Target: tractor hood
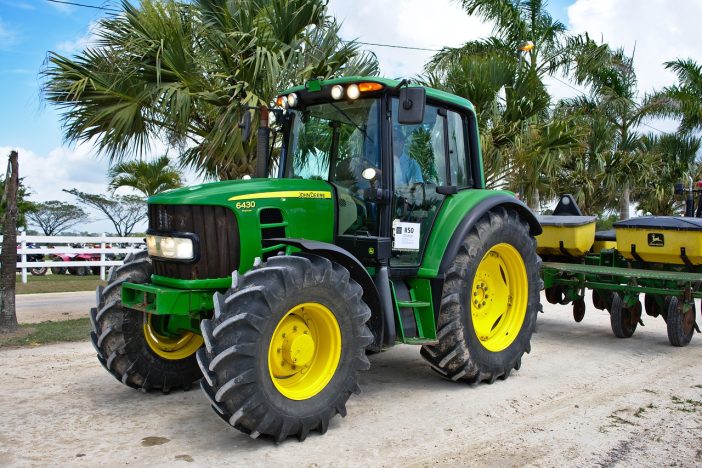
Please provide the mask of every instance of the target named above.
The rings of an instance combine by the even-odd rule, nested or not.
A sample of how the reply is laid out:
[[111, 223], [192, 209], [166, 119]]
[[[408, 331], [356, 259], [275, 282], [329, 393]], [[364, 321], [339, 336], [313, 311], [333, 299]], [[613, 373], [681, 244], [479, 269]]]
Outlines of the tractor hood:
[[265, 259], [287, 247], [280, 244], [271, 245], [266, 239], [283, 238], [300, 238], [325, 242], [333, 242], [335, 225], [335, 195], [332, 185], [324, 181], [297, 179], [251, 179], [204, 184], [170, 191], [149, 198], [149, 229], [154, 232], [171, 233], [185, 232], [195, 236], [199, 246], [199, 260], [195, 263], [174, 266], [174, 262], [154, 259], [155, 275], [162, 279], [161, 284], [181, 288], [183, 284], [167, 283], [165, 278], [184, 280], [191, 279], [211, 279], [228, 277], [233, 270], [247, 271], [258, 257]]
[[333, 195], [331, 185], [326, 182], [317, 180], [289, 179], [250, 179], [218, 182], [202, 184], [168, 191], [153, 196], [148, 199], [148, 204], [185, 205], [196, 204], [201, 205], [216, 205], [233, 207], [237, 201], [254, 200], [252, 199], [293, 198], [313, 199], [317, 198], [331, 199]]

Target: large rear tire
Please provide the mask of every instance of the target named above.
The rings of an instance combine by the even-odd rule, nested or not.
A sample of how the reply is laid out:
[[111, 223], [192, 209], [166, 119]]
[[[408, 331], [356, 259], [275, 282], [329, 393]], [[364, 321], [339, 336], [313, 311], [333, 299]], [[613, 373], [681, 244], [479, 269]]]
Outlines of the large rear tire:
[[97, 299], [98, 307], [91, 309], [90, 315], [92, 327], [91, 338], [100, 362], [116, 379], [128, 386], [146, 391], [158, 389], [165, 393], [178, 388], [187, 389], [202, 376], [197, 364], [195, 352], [203, 343], [201, 336], [190, 332], [184, 332], [178, 337], [168, 337], [161, 333], [157, 324], [159, 317], [122, 307], [121, 302], [121, 287], [124, 282], [145, 283], [149, 281], [152, 273], [152, 265], [147, 253], [141, 252], [126, 258], [124, 264], [111, 270], [106, 287], [97, 288]]
[[215, 314], [212, 320], [203, 320], [201, 325], [206, 347], [198, 352], [198, 360], [204, 377], [200, 384], [219, 416], [231, 425], [254, 438], [265, 434], [281, 441], [291, 435], [303, 441], [311, 430], [326, 433], [330, 418], [337, 414], [346, 415], [345, 404], [351, 393], [359, 393], [357, 373], [370, 367], [364, 350], [374, 339], [366, 324], [371, 315], [370, 309], [362, 300], [362, 288], [352, 279], [345, 268], [322, 257], [300, 254], [300, 256], [276, 256], [240, 276], [236, 275], [231, 289], [224, 295], [215, 294]]
[[520, 369], [522, 354], [530, 352], [530, 341], [540, 306], [539, 297], [541, 259], [536, 255], [536, 241], [529, 233], [529, 227], [516, 212], [498, 208], [484, 215], [465, 238], [447, 273], [443, 289], [438, 321], [437, 345], [424, 345], [420, 353], [437, 372], [448, 379], [465, 381], [471, 383], [486, 381], [491, 383], [498, 378], [507, 378], [512, 369]]

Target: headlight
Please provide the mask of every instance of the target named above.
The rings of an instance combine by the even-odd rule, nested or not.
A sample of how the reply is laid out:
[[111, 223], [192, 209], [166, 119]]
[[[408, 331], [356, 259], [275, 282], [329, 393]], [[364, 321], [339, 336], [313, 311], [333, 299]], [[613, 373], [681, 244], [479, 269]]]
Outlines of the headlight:
[[155, 235], [147, 235], [146, 238], [147, 249], [150, 256], [180, 260], [193, 260], [195, 256], [193, 240], [189, 238], [175, 237], [170, 237]]

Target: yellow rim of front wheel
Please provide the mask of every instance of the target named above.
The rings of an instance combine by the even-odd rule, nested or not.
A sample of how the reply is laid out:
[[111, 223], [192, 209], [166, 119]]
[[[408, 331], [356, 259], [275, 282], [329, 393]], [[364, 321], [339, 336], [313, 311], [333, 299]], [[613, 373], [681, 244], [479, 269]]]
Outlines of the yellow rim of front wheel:
[[163, 358], [169, 360], [179, 360], [184, 359], [194, 354], [203, 345], [203, 338], [198, 334], [191, 332], [183, 332], [178, 338], [170, 338], [157, 333], [152, 325], [152, 314], [145, 314], [144, 327], [144, 336], [149, 347], [154, 353]]
[[272, 381], [278, 391], [287, 398], [294, 400], [303, 400], [311, 398], [321, 392], [331, 380], [335, 373], [341, 357], [342, 341], [341, 333], [337, 319], [327, 307], [318, 303], [302, 303], [289, 310], [279, 322], [271, 338], [268, 355], [268, 366]]
[[519, 334], [525, 318], [528, 301], [528, 282], [525, 264], [519, 252], [512, 245], [501, 243], [493, 246], [483, 257], [476, 271], [472, 286], [470, 301], [472, 320], [475, 333], [482, 345], [489, 351], [498, 352], [510, 346]]

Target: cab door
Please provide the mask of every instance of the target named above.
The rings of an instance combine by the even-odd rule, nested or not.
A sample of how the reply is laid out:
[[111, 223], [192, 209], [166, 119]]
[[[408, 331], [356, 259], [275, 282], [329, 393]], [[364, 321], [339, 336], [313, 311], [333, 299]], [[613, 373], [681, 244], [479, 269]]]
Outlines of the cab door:
[[[430, 233], [432, 224], [444, 197], [436, 191], [437, 186], [449, 185], [447, 157], [448, 145], [448, 132], [447, 109], [427, 103], [423, 122], [416, 125], [400, 125], [397, 120], [398, 101], [395, 97], [392, 101], [392, 147], [393, 155], [391, 159], [393, 168], [392, 217], [392, 255], [390, 263], [392, 267], [405, 267], [418, 266], [421, 260], [421, 253]], [[404, 139], [404, 147], [399, 155]]]

